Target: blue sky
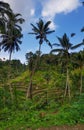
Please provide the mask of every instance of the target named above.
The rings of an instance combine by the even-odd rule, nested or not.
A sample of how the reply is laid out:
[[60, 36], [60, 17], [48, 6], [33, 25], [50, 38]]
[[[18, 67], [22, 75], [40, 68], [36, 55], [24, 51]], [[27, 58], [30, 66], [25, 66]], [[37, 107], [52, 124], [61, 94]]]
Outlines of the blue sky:
[[[20, 59], [23, 63], [26, 61], [25, 58], [25, 54], [30, 51], [32, 51], [34, 52], [38, 50], [39, 43], [38, 42], [35, 38], [34, 35], [29, 35], [28, 32], [31, 32], [31, 27], [30, 23], [36, 24], [37, 20], [38, 22], [39, 18], [42, 18], [46, 23], [46, 21], [51, 20], [52, 22], [50, 29], [55, 29], [55, 33], [49, 35], [48, 38], [51, 42], [52, 43], [58, 42], [56, 38], [56, 36], [57, 36], [61, 37], [65, 32], [70, 38], [70, 35], [72, 32], [76, 32], [76, 36], [70, 39], [73, 44], [75, 44], [80, 43], [83, 38], [84, 38], [84, 34], [80, 32], [80, 30], [84, 25], [84, 6], [81, 5], [82, 0], [4, 0], [2, 1], [8, 2], [13, 10], [17, 13], [21, 13], [23, 18], [25, 19], [25, 23], [22, 25], [24, 37], [22, 39], [22, 43], [20, 47], [21, 49], [21, 51], [13, 53], [12, 56], [13, 59]], [[49, 53], [51, 49], [45, 44], [47, 43], [43, 43], [42, 48], [42, 53]], [[0, 53], [0, 57], [3, 58], [8, 58], [9, 56], [9, 54], [2, 51]]]

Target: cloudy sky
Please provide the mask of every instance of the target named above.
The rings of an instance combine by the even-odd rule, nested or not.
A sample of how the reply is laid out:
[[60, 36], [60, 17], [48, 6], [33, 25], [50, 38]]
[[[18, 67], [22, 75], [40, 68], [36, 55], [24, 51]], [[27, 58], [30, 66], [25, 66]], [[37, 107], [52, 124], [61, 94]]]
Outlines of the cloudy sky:
[[[1, 0], [8, 3], [9, 3], [11, 7], [14, 11], [16, 13], [21, 13], [23, 18], [25, 19], [25, 22], [22, 27], [23, 29], [24, 38], [22, 40], [21, 51], [17, 52], [13, 54], [12, 58], [16, 58], [22, 60], [20, 61], [25, 62], [25, 56], [26, 52], [33, 51], [34, 53], [37, 49], [38, 51], [38, 41], [36, 41], [35, 37], [27, 34], [29, 33], [27, 32], [31, 32], [31, 27], [30, 23], [36, 24], [35, 23], [39, 20], [37, 19], [41, 18], [45, 21], [51, 20], [52, 22], [50, 26], [51, 29], [55, 29], [55, 33], [51, 34], [51, 36], [49, 36], [49, 40], [53, 43], [57, 42], [56, 36], [60, 36], [60, 37], [66, 32], [68, 35], [69, 37], [72, 32], [76, 32], [77, 34], [72, 40], [71, 38], [71, 43], [72, 41], [74, 45], [75, 44], [81, 41], [81, 40], [84, 36], [81, 32], [80, 34], [80, 30], [84, 25], [84, 8], [81, 3], [83, 1], [81, 0]], [[42, 47], [42, 51], [43, 53], [47, 53], [51, 50], [50, 49], [44, 42], [44, 44]], [[2, 51], [0, 54], [0, 57], [3, 57], [8, 58], [9, 56], [9, 54]]]

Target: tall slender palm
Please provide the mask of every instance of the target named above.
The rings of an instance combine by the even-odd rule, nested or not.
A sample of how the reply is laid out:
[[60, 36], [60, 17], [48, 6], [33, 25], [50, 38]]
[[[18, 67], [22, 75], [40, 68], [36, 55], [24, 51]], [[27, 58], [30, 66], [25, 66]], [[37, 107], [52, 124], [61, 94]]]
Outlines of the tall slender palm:
[[[36, 26], [32, 24], [31, 23], [32, 29], [33, 32], [28, 33], [30, 34], [34, 34], [37, 40], [39, 40], [39, 51], [38, 49], [39, 52], [37, 58], [36, 63], [34, 68], [30, 74], [30, 81], [29, 90], [33, 90], [31, 89], [32, 87], [32, 77], [35, 72], [37, 66], [37, 62], [38, 64], [40, 62], [40, 58], [41, 46], [43, 43], [44, 42], [46, 42], [51, 48], [52, 46], [50, 42], [47, 38], [47, 35], [52, 33], [55, 31], [53, 30], [51, 31], [49, 27], [49, 26], [51, 23], [51, 21], [49, 21], [45, 23], [44, 22], [42, 19], [39, 19], [39, 22], [36, 23]], [[30, 98], [32, 98], [32, 92], [30, 92], [28, 91], [27, 90], [27, 94], [28, 96], [28, 92], [30, 93]]]
[[[19, 39], [23, 36], [21, 36], [21, 32], [19, 32], [19, 31], [15, 29], [14, 31], [13, 29], [14, 32], [11, 37], [11, 35], [9, 36], [8, 34], [6, 35], [7, 34], [3, 35], [2, 45], [1, 43], [2, 49], [4, 49], [4, 51], [8, 51], [10, 55], [9, 56], [9, 66], [8, 79], [11, 79], [11, 57], [12, 51], [13, 53], [16, 49], [16, 51], [20, 50], [19, 44], [21, 44], [21, 40]], [[14, 98], [13, 89], [11, 85], [11, 84], [10, 82], [9, 87], [11, 98], [12, 105], [14, 102]]]
[[[10, 65], [11, 61], [11, 57], [12, 53], [16, 50], [16, 51], [20, 50], [19, 44], [20, 45], [22, 43], [21, 39], [23, 35], [22, 36], [21, 30], [22, 32], [21, 26], [18, 24], [21, 23], [19, 24], [23, 23], [24, 19], [20, 18], [22, 19], [18, 18], [20, 19], [17, 18], [20, 14], [19, 15], [17, 14], [12, 13], [8, 20], [7, 21], [6, 26], [6, 30], [2, 36], [1, 35], [2, 39], [2, 40], [0, 44], [1, 48], [2, 49], [6, 52], [7, 50], [9, 53], [9, 64], [10, 70], [8, 76], [10, 79], [11, 75], [11, 63]], [[12, 88], [10, 83], [9, 85], [10, 92], [12, 101], [12, 104], [14, 99], [13, 97], [13, 93]]]
[[65, 33], [61, 39], [61, 37], [57, 37], [57, 38], [59, 41], [59, 43], [58, 44], [54, 44], [56, 45], [60, 48], [54, 49], [50, 52], [59, 52], [60, 56], [60, 58], [61, 56], [64, 61], [65, 59], [66, 67], [66, 83], [65, 92], [64, 96], [66, 96], [68, 92], [69, 100], [71, 98], [70, 93], [70, 89], [69, 76], [69, 70], [70, 56], [70, 52], [68, 52], [72, 49], [75, 49], [81, 45], [83, 43], [78, 44], [74, 46], [72, 45], [74, 44], [70, 43], [70, 41], [66, 33]]
[[81, 51], [75, 56], [77, 56], [76, 59], [76, 63], [78, 64], [80, 71], [80, 95], [82, 93], [83, 83], [83, 78], [82, 73], [84, 65], [84, 59], [83, 61], [84, 57], [84, 50], [82, 51]]
[[[39, 48], [38, 52], [39, 50], [38, 57], [36, 63], [36, 65], [38, 61], [39, 63], [41, 49], [41, 44], [42, 46], [43, 42], [46, 42], [52, 49], [52, 46], [50, 42], [47, 37], [47, 35], [48, 35], [54, 32], [54, 30], [50, 30], [49, 26], [51, 23], [51, 21], [49, 21], [45, 23], [44, 22], [42, 19], [39, 19], [39, 22], [36, 23], [36, 26], [32, 24], [31, 23], [32, 29], [33, 32], [28, 33], [30, 34], [34, 34], [37, 40], [39, 40]], [[35, 67], [36, 69], [36, 66]]]

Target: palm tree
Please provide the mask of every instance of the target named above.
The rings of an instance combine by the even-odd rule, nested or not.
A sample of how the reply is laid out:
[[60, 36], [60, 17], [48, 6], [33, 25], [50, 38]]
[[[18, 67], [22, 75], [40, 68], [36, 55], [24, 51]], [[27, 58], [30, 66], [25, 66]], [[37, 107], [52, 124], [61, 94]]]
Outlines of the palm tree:
[[[31, 24], [33, 32], [28, 33], [30, 34], [34, 34], [35, 35], [37, 40], [39, 40], [39, 50], [37, 51], [41, 52], [41, 45], [44, 43], [42, 42], [46, 42], [52, 49], [52, 46], [50, 42], [47, 38], [47, 35], [52, 33], [55, 31], [53, 30], [51, 31], [49, 27], [49, 26], [51, 23], [51, 21], [49, 21], [45, 23], [44, 23], [42, 19], [39, 19], [39, 22], [35, 24], [37, 24], [37, 26], [33, 25], [34, 24]], [[38, 62], [40, 57], [40, 52], [37, 59]], [[37, 62], [36, 63], [37, 65]]]
[[[24, 20], [25, 19], [19, 18], [17, 18], [20, 14], [19, 15], [17, 14], [12, 13], [8, 20], [6, 24], [6, 29], [4, 33], [1, 37], [2, 37], [2, 40], [0, 44], [1, 48], [2, 49], [6, 52], [7, 50], [9, 53], [9, 66], [10, 70], [8, 76], [10, 80], [11, 76], [11, 56], [14, 51], [15, 53], [15, 49], [17, 51], [21, 50], [20, 49], [19, 45], [22, 43], [21, 39], [23, 35], [22, 36], [21, 30], [22, 32], [21, 26], [20, 28], [19, 24], [22, 24]], [[13, 95], [11, 84], [9, 84], [10, 94], [11, 94], [12, 104], [13, 102], [13, 98], [14, 100]]]
[[82, 51], [81, 51], [77, 54], [76, 61], [77, 65], [78, 64], [80, 71], [80, 95], [82, 93], [83, 83], [83, 78], [82, 74], [84, 63], [84, 50]]
[[13, 29], [12, 34], [9, 35], [9, 34], [8, 30], [5, 35], [4, 33], [2, 36], [3, 39], [1, 43], [0, 44], [2, 48], [2, 50], [3, 48], [5, 52], [8, 51], [9, 53], [9, 61], [11, 61], [11, 56], [13, 51], [14, 53], [15, 49], [16, 51], [20, 50], [19, 44], [21, 44], [22, 43], [20, 39], [22, 38], [22, 35], [20, 31], [16, 29]]
[[[51, 23], [51, 21], [49, 21], [45, 23], [44, 23], [42, 19], [39, 19], [39, 22], [36, 23], [36, 26], [31, 23], [32, 29], [33, 32], [28, 33], [31, 34], [35, 35], [36, 39], [39, 40], [39, 48], [38, 52], [39, 52], [37, 57], [35, 66], [33, 70], [32, 71], [32, 75], [30, 77], [30, 83], [29, 87], [31, 91], [32, 89], [31, 90], [32, 86], [32, 77], [34, 74], [37, 67], [37, 63], [41, 62], [40, 61], [40, 56], [41, 52], [40, 54], [41, 50], [41, 44], [42, 46], [43, 42], [46, 42], [52, 49], [52, 46], [50, 42], [47, 38], [47, 35], [52, 33], [55, 31], [53, 30], [51, 31], [49, 27], [49, 26]], [[30, 97], [32, 97], [31, 95]], [[28, 93], [27, 94], [28, 96]]]
[[70, 92], [70, 88], [69, 75], [69, 70], [70, 56], [70, 50], [75, 49], [83, 44], [81, 43], [74, 46], [72, 45], [74, 44], [70, 43], [70, 41], [66, 33], [65, 33], [61, 39], [61, 37], [57, 37], [57, 38], [59, 41], [59, 43], [57, 44], [53, 44], [56, 45], [60, 48], [54, 49], [50, 52], [52, 53], [53, 52], [59, 52], [60, 56], [62, 59], [66, 64], [66, 83], [65, 92], [64, 96], [66, 96], [68, 92], [69, 100], [71, 97]]
[[12, 51], [13, 53], [16, 49], [16, 51], [20, 50], [19, 44], [21, 44], [22, 43], [20, 39], [21, 39], [23, 35], [22, 36], [21, 30], [22, 32], [21, 26], [17, 25], [20, 24], [22, 24], [24, 21], [24, 19], [20, 18], [18, 19], [17, 17], [21, 14], [15, 14], [13, 13], [10, 18], [8, 22], [7, 20], [7, 26], [6, 33], [2, 35], [3, 40], [2, 41], [0, 44], [2, 48], [2, 50], [3, 48], [5, 52], [8, 51], [10, 53], [9, 58], [9, 62], [11, 59]]

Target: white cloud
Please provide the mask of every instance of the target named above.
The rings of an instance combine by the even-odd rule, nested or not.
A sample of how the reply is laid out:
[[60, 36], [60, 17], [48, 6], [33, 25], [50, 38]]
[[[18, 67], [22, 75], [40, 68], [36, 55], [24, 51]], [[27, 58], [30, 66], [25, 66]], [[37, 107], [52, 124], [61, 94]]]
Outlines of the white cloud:
[[6, 58], [4, 59], [9, 59], [9, 54], [6, 52], [1, 51], [0, 53], [0, 57], [1, 59]]
[[50, 25], [50, 29], [52, 29], [56, 28], [56, 26], [53, 21]]
[[30, 24], [30, 22], [34, 21], [33, 20], [33, 19], [35, 12], [35, 4], [33, 0], [1, 0], [8, 3], [9, 3], [11, 7], [15, 13], [19, 13], [22, 14], [22, 18], [26, 19], [25, 20], [25, 21], [22, 26], [23, 27], [23, 31], [29, 32], [28, 31]]
[[18, 12], [22, 14], [30, 16], [31, 9], [35, 6], [34, 5], [33, 0], [1, 0], [8, 3], [9, 3], [11, 7], [14, 11], [14, 12], [18, 13]]
[[49, 19], [50, 21], [50, 18], [53, 22], [52, 26], [53, 24], [52, 28], [54, 26], [55, 28], [54, 19], [55, 18], [57, 14], [63, 13], [66, 14], [71, 12], [76, 9], [80, 6], [80, 4], [79, 0], [53, 0], [45, 1], [45, 0], [42, 2], [43, 8], [42, 13], [42, 17], [46, 17], [44, 18], [48, 20]]
[[33, 16], [35, 14], [35, 10], [33, 9], [31, 9], [30, 15]]
[[[31, 23], [37, 20], [39, 15], [40, 18], [42, 16], [47, 22], [47, 20], [51, 20], [52, 22], [50, 26], [50, 28], [55, 29], [56, 29], [57, 25], [54, 22], [54, 18], [55, 18], [57, 14], [61, 13], [65, 13], [65, 14], [70, 12], [76, 9], [80, 6], [80, 4], [79, 0], [47, 0], [49, 1], [45, 0], [3, 0], [1, 1], [7, 2], [9, 3], [11, 7], [14, 11], [14, 12], [19, 13], [21, 13], [23, 18], [25, 19], [25, 23], [23, 25], [24, 32], [25, 30], [27, 33], [30, 26], [30, 22]], [[42, 8], [42, 12], [43, 13], [39, 14], [41, 12], [38, 12], [38, 16], [35, 16], [35, 13], [38, 7], [39, 7], [38, 2], [43, 6], [41, 6]]]

